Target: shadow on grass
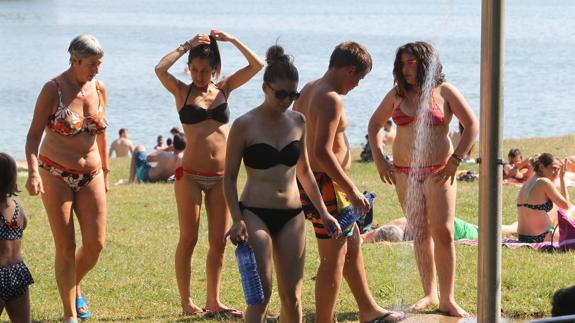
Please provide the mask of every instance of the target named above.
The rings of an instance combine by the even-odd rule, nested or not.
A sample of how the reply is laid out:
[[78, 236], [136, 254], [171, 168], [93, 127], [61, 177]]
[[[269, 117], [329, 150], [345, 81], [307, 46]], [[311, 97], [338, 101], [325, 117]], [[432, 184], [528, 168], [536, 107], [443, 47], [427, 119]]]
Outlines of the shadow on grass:
[[[358, 312], [341, 312], [336, 314], [336, 322], [359, 322]], [[314, 322], [315, 320], [315, 313], [305, 313], [304, 316], [303, 321], [306, 322]], [[271, 323], [268, 319], [267, 323]], [[279, 322], [277, 321], [272, 321], [275, 322]]]
[[[101, 322], [127, 322], [136, 321], [143, 322], [154, 321], [158, 319], [165, 319], [165, 322], [169, 322], [169, 318], [175, 315], [164, 314], [166, 315], [150, 315], [128, 316], [116, 316], [96, 317], [92, 317], [87, 320]], [[58, 319], [40, 320], [32, 320], [32, 323], [62, 323], [62, 318]], [[192, 322], [190, 321], [181, 321], [184, 322]], [[80, 323], [84, 321], [79, 320]], [[173, 322], [179, 322], [178, 320]]]

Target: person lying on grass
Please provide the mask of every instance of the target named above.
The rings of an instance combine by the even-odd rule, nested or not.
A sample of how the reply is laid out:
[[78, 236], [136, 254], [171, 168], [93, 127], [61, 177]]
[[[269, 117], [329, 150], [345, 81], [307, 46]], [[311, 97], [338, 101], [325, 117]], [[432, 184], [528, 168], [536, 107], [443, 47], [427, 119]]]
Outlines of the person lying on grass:
[[[406, 233], [407, 221], [406, 217], [400, 217], [389, 222], [375, 229], [362, 234], [362, 240], [364, 243], [387, 242], [395, 242], [409, 241], [414, 240], [408, 230]], [[465, 221], [456, 217], [454, 221], [454, 240], [461, 240], [466, 239], [473, 240], [477, 240], [479, 236], [479, 229], [477, 225]], [[514, 235], [517, 233], [517, 221], [509, 225], [502, 225], [502, 233], [503, 237]]]

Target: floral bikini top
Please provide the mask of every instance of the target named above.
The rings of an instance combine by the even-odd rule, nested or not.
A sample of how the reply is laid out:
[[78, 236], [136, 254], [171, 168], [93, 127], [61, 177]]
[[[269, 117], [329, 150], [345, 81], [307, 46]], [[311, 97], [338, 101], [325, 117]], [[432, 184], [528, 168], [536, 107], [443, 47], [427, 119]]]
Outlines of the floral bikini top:
[[59, 134], [66, 136], [73, 136], [83, 131], [91, 135], [99, 134], [104, 132], [108, 125], [108, 121], [105, 116], [103, 107], [102, 107], [100, 99], [100, 90], [98, 85], [98, 81], [96, 81], [96, 87], [98, 95], [99, 103], [98, 109], [96, 113], [89, 116], [81, 116], [77, 113], [70, 110], [69, 107], [64, 105], [62, 101], [62, 92], [58, 82], [55, 78], [53, 81], [57, 85], [59, 98], [57, 111], [48, 118], [47, 128]]

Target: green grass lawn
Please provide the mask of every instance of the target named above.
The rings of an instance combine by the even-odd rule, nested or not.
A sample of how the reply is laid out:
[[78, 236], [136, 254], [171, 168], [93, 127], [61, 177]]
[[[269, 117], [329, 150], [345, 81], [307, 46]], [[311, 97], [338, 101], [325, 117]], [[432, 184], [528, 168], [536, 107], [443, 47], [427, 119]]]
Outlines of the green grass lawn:
[[[178, 225], [175, 201], [172, 184], [148, 184], [144, 185], [114, 186], [108, 194], [108, 222], [106, 246], [97, 265], [84, 280], [83, 287], [93, 312], [91, 321], [134, 322], [176, 322], [209, 321], [179, 316], [180, 309], [174, 269], [174, 254], [178, 236]], [[502, 249], [502, 316], [519, 319], [550, 315], [550, 299], [555, 290], [575, 283], [575, 258], [573, 253], [541, 253], [524, 248], [517, 250]], [[25, 259], [33, 274], [36, 282], [31, 288], [32, 313], [34, 321], [57, 322], [61, 319], [62, 309], [54, 277], [54, 248], [46, 214], [39, 197], [31, 197], [23, 191], [19, 197], [30, 218], [29, 226], [25, 233], [23, 249]], [[378, 302], [386, 308], [405, 309], [422, 295], [421, 286], [415, 264], [412, 245], [408, 244], [387, 245], [370, 244], [363, 246], [365, 265], [371, 290]], [[356, 163], [352, 166], [351, 177], [361, 190], [369, 190], [377, 192], [374, 223], [383, 223], [401, 215], [400, 207], [393, 187], [380, 182], [373, 163]], [[457, 245], [457, 258], [456, 299], [470, 313], [476, 313], [477, 289], [477, 247]], [[504, 158], [511, 147], [520, 147], [525, 157], [542, 149], [562, 157], [575, 152], [566, 150], [573, 146], [574, 136], [557, 138], [509, 140], [504, 143]], [[317, 248], [313, 230], [307, 225], [307, 254], [302, 299], [306, 320], [312, 321], [314, 310], [314, 276], [319, 262]], [[207, 238], [205, 214], [201, 215], [200, 237], [192, 262], [192, 295], [197, 305], [203, 305], [205, 298], [205, 259], [207, 251]], [[243, 309], [245, 305], [232, 245], [228, 244], [222, 284], [222, 301], [229, 306]], [[458, 190], [457, 216], [473, 223], [478, 223], [478, 181], [471, 183], [459, 183]], [[357, 307], [349, 289], [344, 283], [337, 302], [338, 321], [355, 323]], [[511, 223], [516, 219], [515, 199], [519, 188], [511, 186], [503, 186], [503, 223]], [[113, 159], [112, 164], [111, 183], [127, 178], [129, 165], [128, 160]], [[275, 289], [269, 306], [272, 314], [279, 314], [279, 300]], [[477, 165], [463, 165], [459, 168], [478, 170]], [[22, 190], [26, 177], [22, 173], [20, 183]], [[571, 196], [575, 196], [575, 190], [571, 189]], [[4, 313], [0, 319], [8, 320]], [[360, 151], [354, 151], [356, 159]]]

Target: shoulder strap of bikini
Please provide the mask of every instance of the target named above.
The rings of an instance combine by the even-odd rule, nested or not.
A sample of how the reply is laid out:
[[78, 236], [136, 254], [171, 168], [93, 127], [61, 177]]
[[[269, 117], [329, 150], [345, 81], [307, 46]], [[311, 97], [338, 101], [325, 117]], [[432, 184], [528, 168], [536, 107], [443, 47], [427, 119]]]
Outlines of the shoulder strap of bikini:
[[185, 98], [183, 105], [185, 106], [192, 90], [193, 86], [193, 82], [189, 85], [189, 89]]
[[224, 96], [224, 97], [227, 102], [228, 98], [227, 94], [223, 89], [223, 88], [217, 86], [217, 84], [215, 84], [212, 80], [212, 82], [216, 88], [220, 91], [221, 91]]
[[60, 84], [57, 79], [58, 78], [53, 78], [52, 80], [55, 84], [56, 85], [59, 98], [59, 102], [58, 104], [63, 107], [64, 105], [62, 100], [63, 100], [62, 96], [63, 96]]
[[527, 193], [527, 198], [524, 204], [530, 204], [528, 203], [530, 196], [530, 195], [532, 191], [537, 184], [537, 183], [539, 180], [539, 179], [538, 177], [535, 181], [535, 182], [529, 189]]
[[57, 78], [53, 78], [52, 80], [55, 84], [57, 88], [58, 93], [60, 96], [60, 98], [62, 94], [61, 89], [60, 83], [58, 82]]
[[15, 210], [13, 216], [13, 220], [16, 220], [20, 214], [21, 207], [19, 203], [15, 200], [13, 200], [15, 204]]

